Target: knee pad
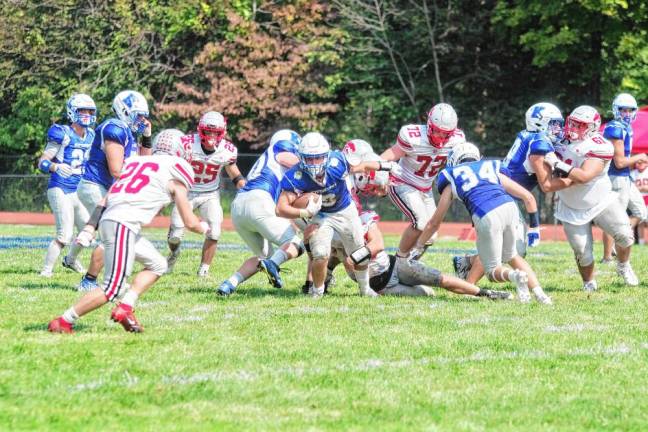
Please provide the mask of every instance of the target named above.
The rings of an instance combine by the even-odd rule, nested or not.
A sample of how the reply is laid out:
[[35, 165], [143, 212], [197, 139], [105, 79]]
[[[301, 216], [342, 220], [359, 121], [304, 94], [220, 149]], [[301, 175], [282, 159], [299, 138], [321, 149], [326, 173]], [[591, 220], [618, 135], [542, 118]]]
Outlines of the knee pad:
[[330, 247], [328, 248], [324, 245], [316, 245], [314, 248], [312, 244], [311, 247], [311, 251], [312, 259], [314, 260], [318, 260], [320, 259], [324, 260], [328, 260], [328, 258], [330, 254]]
[[209, 233], [206, 237], [207, 238], [211, 240], [218, 241], [220, 237], [221, 233], [221, 228], [220, 226], [210, 225], [211, 229]]
[[160, 256], [160, 259], [156, 259], [151, 261], [146, 267], [146, 269], [154, 273], [159, 276], [163, 275], [167, 272], [168, 268], [167, 260]]
[[634, 244], [634, 234], [632, 230], [629, 226], [628, 229], [625, 229], [614, 234], [613, 237], [615, 242], [622, 247], [628, 247]]
[[589, 250], [584, 250], [582, 251], [576, 251], [574, 252], [576, 260], [579, 266], [584, 267], [591, 265], [594, 261], [593, 251]]
[[[412, 226], [419, 231], [423, 231], [425, 228], [429, 220], [429, 218], [416, 218], [416, 223], [413, 223]], [[432, 236], [434, 237], [429, 240], [433, 241], [436, 237]], [[436, 236], [436, 232], [435, 235]]]

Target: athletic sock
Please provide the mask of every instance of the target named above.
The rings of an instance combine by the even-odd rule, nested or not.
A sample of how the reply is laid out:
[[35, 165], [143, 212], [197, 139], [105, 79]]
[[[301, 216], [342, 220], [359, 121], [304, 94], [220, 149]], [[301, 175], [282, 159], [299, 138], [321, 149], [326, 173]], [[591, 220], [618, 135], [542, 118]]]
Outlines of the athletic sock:
[[278, 267], [288, 259], [288, 255], [284, 250], [280, 249], [276, 250], [269, 260], [273, 261]]
[[354, 271], [359, 288], [361, 294], [364, 295], [371, 290], [369, 283], [369, 274], [367, 269], [362, 270], [356, 270]]
[[70, 262], [74, 262], [77, 258], [80, 252], [83, 248], [79, 243], [73, 242], [68, 252], [67, 257], [67, 261]]
[[64, 320], [69, 323], [72, 324], [79, 318], [79, 316], [74, 309], [74, 307], [72, 307], [67, 310], [66, 310], [62, 316], [63, 320]]
[[52, 269], [55, 263], [61, 252], [62, 247], [58, 241], [52, 240], [49, 245], [47, 251], [45, 258], [44, 268]]
[[240, 283], [244, 281], [245, 279], [241, 273], [240, 272], [236, 272], [227, 280], [235, 287], [237, 287]]
[[135, 304], [138, 299], [139, 295], [131, 289], [124, 295], [121, 301], [121, 303], [129, 306], [134, 309]]

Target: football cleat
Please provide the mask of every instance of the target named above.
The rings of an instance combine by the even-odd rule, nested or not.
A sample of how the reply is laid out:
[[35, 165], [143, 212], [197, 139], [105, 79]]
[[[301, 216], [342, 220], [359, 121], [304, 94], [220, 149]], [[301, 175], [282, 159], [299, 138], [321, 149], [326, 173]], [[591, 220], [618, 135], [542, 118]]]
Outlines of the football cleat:
[[318, 289], [313, 285], [310, 289], [309, 291], [309, 295], [311, 298], [318, 299], [323, 297], [324, 295], [324, 288]]
[[70, 323], [64, 320], [62, 316], [51, 321], [48, 325], [48, 331], [54, 333], [67, 333], [69, 334], [74, 333], [73, 324]]
[[280, 270], [276, 263], [269, 259], [264, 259], [259, 262], [258, 268], [267, 275], [269, 281], [272, 286], [279, 289], [283, 287], [283, 283], [280, 275], [279, 274]]
[[77, 291], [82, 292], [88, 292], [94, 290], [94, 289], [99, 287], [95, 279], [94, 281], [88, 279], [84, 276], [80, 282], [77, 286]]
[[615, 258], [611, 257], [612, 258], [607, 258], [603, 257], [599, 262], [601, 264], [605, 264], [607, 265], [612, 264], [616, 261]]
[[332, 272], [328, 272], [326, 278], [325, 277], [324, 293], [328, 295], [328, 290], [330, 286], [335, 286], [336, 280]]
[[596, 280], [593, 280], [585, 282], [584, 281], [583, 290], [586, 292], [590, 293], [596, 291], [598, 288]]
[[170, 252], [167, 258], [167, 269], [166, 274], [171, 274], [173, 271], [175, 265], [180, 254], [180, 247], [179, 247], [175, 250]]
[[[301, 290], [303, 294], [308, 295], [311, 289], [312, 289], [313, 283], [312, 281], [305, 281], [303, 286], [302, 286]], [[326, 284], [325, 286], [325, 293], [326, 291]]]
[[68, 255], [64, 256], [61, 262], [63, 267], [67, 268], [78, 273], [84, 273], [87, 271], [86, 270], [81, 263], [77, 260], [76, 259], [72, 261], [68, 260]]
[[531, 296], [528, 287], [528, 277], [526, 273], [522, 271], [518, 270], [512, 270], [509, 275], [511, 281], [515, 283], [519, 301], [522, 303], [529, 303], [531, 300]]
[[38, 274], [43, 277], [50, 278], [53, 276], [53, 271], [50, 269], [44, 269]]
[[540, 286], [539, 286], [532, 289], [533, 293], [536, 297], [537, 301], [543, 304], [550, 305], [552, 304], [552, 301], [550, 297], [544, 293], [544, 292]]
[[223, 296], [228, 296], [234, 293], [235, 289], [236, 289], [232, 283], [227, 280], [221, 284], [217, 290], [217, 294]]
[[205, 278], [209, 276], [209, 269], [207, 268], [200, 267], [197, 273], [197, 276], [203, 278]]
[[623, 264], [619, 263], [617, 265], [617, 274], [622, 277], [626, 285], [631, 286], [638, 286], [639, 282], [638, 278], [634, 272], [629, 262]]
[[143, 328], [140, 324], [136, 318], [133, 313], [133, 309], [131, 306], [120, 303], [112, 310], [111, 315], [111, 319], [116, 322], [122, 325], [124, 329], [128, 332], [132, 332], [137, 333], [143, 332]]
[[462, 256], [454, 256], [452, 260], [455, 273], [458, 278], [465, 280], [472, 266], [469, 256], [466, 255]]

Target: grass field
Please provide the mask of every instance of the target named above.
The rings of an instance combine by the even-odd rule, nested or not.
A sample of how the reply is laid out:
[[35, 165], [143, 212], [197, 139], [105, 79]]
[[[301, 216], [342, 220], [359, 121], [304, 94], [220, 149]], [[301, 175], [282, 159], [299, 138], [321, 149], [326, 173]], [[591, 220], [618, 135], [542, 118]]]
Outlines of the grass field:
[[[209, 280], [196, 279], [199, 249], [185, 250], [173, 275], [162, 278], [140, 301], [136, 312], [146, 331], [142, 335], [128, 334], [109, 320], [109, 306], [80, 320], [75, 336], [47, 334], [46, 323], [72, 304], [80, 295], [72, 289], [80, 277], [59, 267], [50, 280], [38, 276], [45, 250], [37, 248], [0, 248], [0, 430], [414, 430], [645, 430], [648, 426], [648, 339], [646, 286], [625, 288], [611, 266], [598, 267], [599, 291], [589, 298], [582, 290], [570, 250], [565, 243], [544, 243], [528, 257], [555, 302], [554, 306], [465, 299], [436, 289], [436, 298], [359, 298], [353, 285], [338, 271], [333, 294], [317, 301], [299, 295], [304, 275], [303, 259], [286, 265], [293, 273], [284, 273], [286, 290], [273, 290], [259, 274], [241, 286], [235, 295], [226, 299], [215, 296], [214, 289], [247, 255], [235, 234], [226, 233], [221, 242], [230, 246], [219, 252]], [[451, 270], [448, 249], [471, 249], [471, 243], [443, 242], [423, 259], [446, 272]], [[0, 237], [22, 236], [49, 237], [53, 227], [0, 226]], [[635, 249], [633, 263], [639, 277], [648, 280], [646, 247]], [[149, 229], [148, 238], [163, 240], [165, 232]], [[395, 246], [397, 239], [390, 236], [388, 243]]]

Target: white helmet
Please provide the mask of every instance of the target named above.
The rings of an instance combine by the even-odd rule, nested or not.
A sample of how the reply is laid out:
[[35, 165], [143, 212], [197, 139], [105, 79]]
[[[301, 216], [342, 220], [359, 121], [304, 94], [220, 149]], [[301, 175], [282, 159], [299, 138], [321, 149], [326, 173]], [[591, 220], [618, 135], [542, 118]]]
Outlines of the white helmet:
[[372, 147], [367, 141], [360, 139], [354, 139], [347, 142], [344, 147], [342, 151], [346, 158], [349, 163], [353, 165], [356, 165], [364, 160], [368, 156], [374, 154]]
[[192, 152], [191, 137], [186, 135], [181, 131], [177, 129], [164, 129], [155, 136], [152, 144], [153, 154], [162, 154], [180, 157], [189, 162], [192, 160]]
[[571, 114], [567, 117], [566, 134], [570, 141], [580, 141], [585, 139], [598, 131], [601, 124], [601, 116], [593, 106], [583, 105], [574, 109]]
[[[67, 116], [71, 123], [75, 123], [85, 128], [93, 125], [96, 121], [96, 105], [93, 99], [89, 95], [81, 93], [71, 95], [66, 104]], [[92, 114], [83, 114], [79, 113], [79, 110], [91, 110]]]
[[328, 162], [330, 150], [330, 146], [326, 138], [321, 134], [317, 132], [308, 132], [302, 139], [298, 149], [301, 169], [309, 174], [311, 178], [319, 184], [323, 184], [323, 178]]
[[527, 131], [544, 133], [549, 137], [552, 142], [556, 142], [562, 138], [562, 133], [564, 122], [563, 116], [558, 108], [554, 104], [543, 102], [532, 105], [526, 112], [525, 117]]
[[149, 118], [149, 109], [147, 101], [141, 93], [131, 90], [126, 90], [117, 94], [113, 101], [112, 108], [117, 117], [127, 125], [134, 134], [142, 134], [148, 125], [141, 118]]
[[465, 162], [479, 160], [481, 159], [481, 155], [479, 149], [473, 144], [468, 142], [464, 142], [456, 145], [451, 151], [447, 159], [446, 165], [449, 167], [453, 167]]
[[[385, 192], [380, 189], [389, 183], [389, 172], [385, 171], [372, 171], [366, 174], [362, 172], [354, 174], [353, 178], [355, 187], [359, 191], [368, 195], [380, 195]], [[382, 159], [376, 153], [369, 153], [364, 159], [364, 161], [381, 161]]]
[[[633, 122], [636, 119], [638, 107], [637, 103], [634, 97], [627, 93], [621, 93], [615, 97], [612, 105], [612, 109], [615, 119], [624, 123], [629, 124]], [[622, 109], [629, 109], [632, 111], [630, 113], [626, 113], [622, 112]]]
[[298, 151], [298, 147], [301, 141], [300, 135], [296, 132], [292, 130], [288, 129], [283, 129], [278, 131], [273, 134], [270, 140], [270, 146], [282, 143], [287, 149], [283, 151], [288, 151], [296, 154]]
[[457, 129], [458, 120], [457, 115], [453, 107], [446, 103], [440, 103], [432, 107], [428, 114], [427, 123], [427, 133], [428, 139], [431, 145], [437, 148], [442, 148], [448, 141], [453, 132]]
[[227, 130], [227, 122], [225, 118], [220, 112], [210, 111], [204, 114], [203, 114], [199, 121], [197, 129], [201, 142], [207, 150], [212, 150], [218, 146], [226, 134]]

